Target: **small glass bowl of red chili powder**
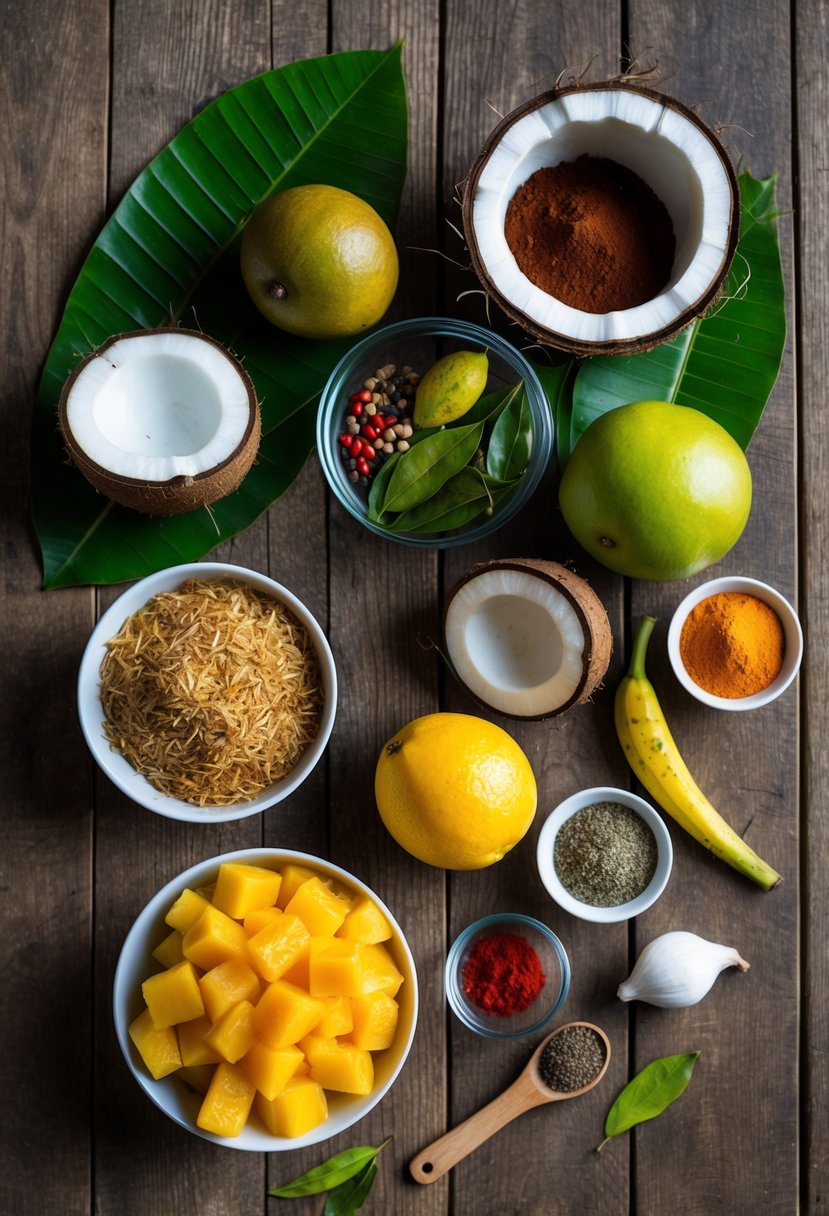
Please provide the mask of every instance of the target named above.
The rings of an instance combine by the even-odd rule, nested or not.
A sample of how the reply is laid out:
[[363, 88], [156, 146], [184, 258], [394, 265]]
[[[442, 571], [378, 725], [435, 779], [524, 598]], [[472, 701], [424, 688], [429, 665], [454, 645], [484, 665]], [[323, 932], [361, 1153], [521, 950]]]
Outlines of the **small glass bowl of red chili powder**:
[[496, 1039], [512, 1039], [531, 1034], [543, 1028], [562, 1006], [569, 992], [570, 968], [566, 952], [561, 942], [547, 926], [532, 917], [517, 913], [489, 915], [468, 926], [455, 940], [448, 954], [445, 971], [446, 996], [453, 1012], [466, 1027], [485, 1037]]

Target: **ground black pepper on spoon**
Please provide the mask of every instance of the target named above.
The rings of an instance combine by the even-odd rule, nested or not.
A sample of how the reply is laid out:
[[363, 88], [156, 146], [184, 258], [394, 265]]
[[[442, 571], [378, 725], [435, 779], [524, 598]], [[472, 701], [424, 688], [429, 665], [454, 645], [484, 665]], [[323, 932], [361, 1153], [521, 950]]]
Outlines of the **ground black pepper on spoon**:
[[491, 1102], [423, 1150], [411, 1160], [409, 1168], [413, 1178], [423, 1184], [434, 1182], [461, 1160], [520, 1114], [539, 1105], [578, 1097], [592, 1089], [605, 1075], [611, 1055], [610, 1043], [604, 1031], [591, 1023], [575, 1021], [560, 1027], [540, 1043], [516, 1081]]

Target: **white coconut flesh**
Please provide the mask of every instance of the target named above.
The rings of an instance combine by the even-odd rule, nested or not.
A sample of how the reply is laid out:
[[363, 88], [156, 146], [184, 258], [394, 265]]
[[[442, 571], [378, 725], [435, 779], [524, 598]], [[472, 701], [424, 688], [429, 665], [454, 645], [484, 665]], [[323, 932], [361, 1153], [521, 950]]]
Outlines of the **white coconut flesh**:
[[[707, 130], [669, 102], [631, 88], [583, 89], [565, 93], [516, 119], [489, 152], [475, 183], [470, 215], [479, 260], [497, 291], [515, 308], [540, 327], [579, 342], [608, 342], [639, 339], [670, 327], [700, 299], [724, 271], [728, 260], [735, 206], [733, 176], [721, 148]], [[583, 154], [610, 159], [631, 169], [649, 186], [666, 207], [673, 224], [676, 248], [671, 278], [657, 297], [636, 307], [603, 314], [586, 313], [570, 307], [541, 290], [522, 273], [508, 245], [504, 230], [507, 207], [519, 187], [538, 169], [573, 160]]]
[[79, 371], [66, 398], [65, 419], [75, 443], [90, 460], [115, 477], [162, 484], [178, 477], [195, 478], [224, 463], [243, 444], [251, 424], [250, 392], [234, 361], [221, 348], [186, 331], [150, 331], [121, 337], [92, 356]]
[[[588, 696], [607, 670], [611, 649], [610, 629], [603, 607], [588, 586], [569, 571], [569, 582], [580, 582], [587, 598], [581, 612], [575, 607], [574, 598], [551, 576], [555, 563], [494, 563], [462, 580], [450, 597], [444, 613], [444, 641], [447, 657], [456, 675], [477, 700], [511, 717], [545, 718]], [[591, 617], [595, 618], [598, 643], [591, 627]]]

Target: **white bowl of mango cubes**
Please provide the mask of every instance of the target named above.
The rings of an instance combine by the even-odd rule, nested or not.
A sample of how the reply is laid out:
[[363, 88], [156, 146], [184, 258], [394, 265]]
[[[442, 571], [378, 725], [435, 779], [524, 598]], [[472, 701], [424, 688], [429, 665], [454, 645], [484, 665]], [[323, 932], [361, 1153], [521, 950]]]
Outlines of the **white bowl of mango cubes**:
[[418, 1007], [418, 987], [413, 957], [400, 927], [385, 904], [361, 880], [326, 860], [294, 851], [262, 848], [229, 852], [194, 865], [166, 884], [145, 906], [126, 937], [115, 972], [113, 1006], [118, 1041], [130, 1071], [153, 1102], [180, 1126], [207, 1140], [236, 1149], [268, 1152], [295, 1149], [328, 1140], [357, 1122], [386, 1095], [403, 1067], [414, 1037]]

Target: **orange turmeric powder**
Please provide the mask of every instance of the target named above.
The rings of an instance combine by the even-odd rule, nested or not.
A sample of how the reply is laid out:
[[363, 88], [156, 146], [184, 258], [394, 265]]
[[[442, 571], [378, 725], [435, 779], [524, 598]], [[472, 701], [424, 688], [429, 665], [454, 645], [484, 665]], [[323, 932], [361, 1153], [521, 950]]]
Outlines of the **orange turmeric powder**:
[[714, 696], [736, 699], [752, 695], [768, 687], [778, 675], [783, 663], [785, 639], [782, 623], [773, 608], [755, 596], [739, 592], [722, 592], [704, 599], [691, 610], [683, 626], [680, 637], [680, 654], [688, 675], [705, 691]]

